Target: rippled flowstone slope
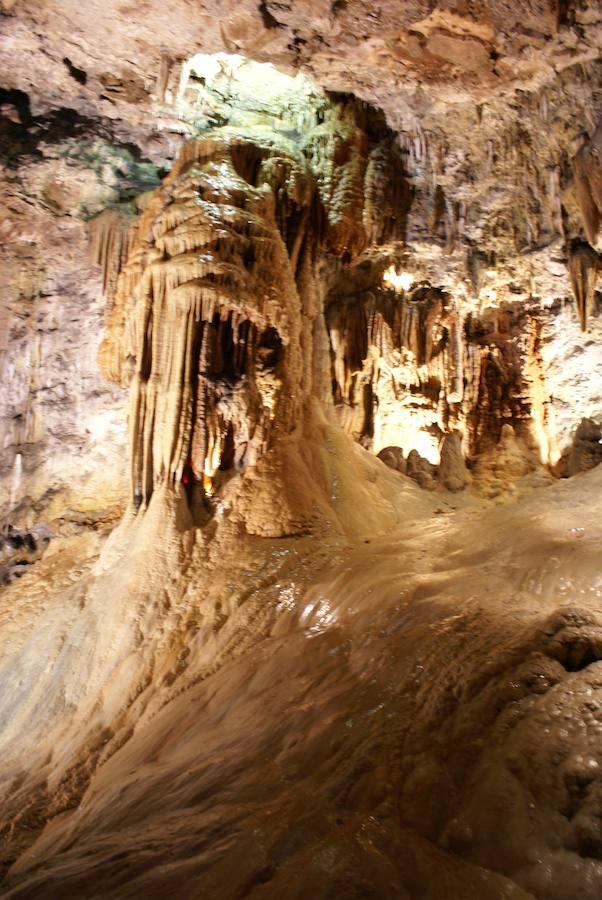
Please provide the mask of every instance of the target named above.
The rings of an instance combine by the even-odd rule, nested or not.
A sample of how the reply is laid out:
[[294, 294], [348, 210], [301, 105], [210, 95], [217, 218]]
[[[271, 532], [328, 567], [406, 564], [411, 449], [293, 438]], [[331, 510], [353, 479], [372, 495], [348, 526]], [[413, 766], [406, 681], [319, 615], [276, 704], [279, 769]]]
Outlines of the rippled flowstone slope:
[[[353, 531], [269, 539], [233, 534], [225, 519], [212, 535], [177, 531], [150, 516], [114, 537], [92, 569], [84, 559], [47, 557], [8, 593], [11, 612], [3, 614], [2, 633], [15, 654], [3, 672], [5, 719], [4, 810], [7, 875], [2, 894], [11, 897], [119, 897], [129, 894], [232, 897], [335, 897], [359, 890], [369, 897], [598, 897], [601, 881], [599, 817], [602, 635], [599, 611], [599, 470], [545, 489], [520, 505], [483, 509], [431, 498], [366, 455], [330, 435], [335, 510]], [[79, 566], [80, 581], [67, 590], [62, 586], [64, 565]]]

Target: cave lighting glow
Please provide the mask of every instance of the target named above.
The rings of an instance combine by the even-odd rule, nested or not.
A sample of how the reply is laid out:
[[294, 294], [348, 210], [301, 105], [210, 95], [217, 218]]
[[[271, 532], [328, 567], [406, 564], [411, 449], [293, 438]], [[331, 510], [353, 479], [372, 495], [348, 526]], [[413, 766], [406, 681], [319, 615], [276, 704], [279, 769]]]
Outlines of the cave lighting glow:
[[406, 408], [401, 410], [399, 416], [381, 417], [377, 412], [375, 416], [374, 429], [374, 445], [373, 450], [376, 455], [386, 447], [394, 446], [401, 447], [406, 458], [411, 451], [415, 450], [432, 464], [437, 466], [440, 462], [439, 442], [437, 438], [422, 428], [420, 419], [413, 415], [411, 410]]
[[410, 273], [406, 271], [398, 271], [393, 264], [383, 273], [383, 283], [398, 293], [410, 291], [414, 283], [414, 276]]
[[310, 79], [300, 73], [292, 76], [280, 72], [270, 63], [259, 63], [237, 54], [218, 53], [214, 54], [198, 53], [183, 63], [175, 104], [179, 114], [187, 118], [191, 116], [191, 107], [204, 106], [204, 113], [218, 110], [223, 113], [222, 105], [235, 102], [238, 115], [252, 113], [268, 116], [293, 115], [305, 105], [314, 107], [317, 99], [322, 97], [322, 91], [313, 84]]

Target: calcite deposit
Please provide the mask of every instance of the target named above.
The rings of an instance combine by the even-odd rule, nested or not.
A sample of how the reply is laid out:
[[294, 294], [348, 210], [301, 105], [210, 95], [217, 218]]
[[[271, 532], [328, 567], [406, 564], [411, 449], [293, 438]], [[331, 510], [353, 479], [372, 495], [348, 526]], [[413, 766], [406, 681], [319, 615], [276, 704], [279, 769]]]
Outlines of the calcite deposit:
[[0, 0], [0, 638], [0, 897], [12, 898], [208, 897], [217, 900], [367, 897], [376, 900], [597, 900], [602, 894], [602, 636], [600, 560], [602, 463], [601, 234], [602, 9], [592, 0], [508, 2], [253, 2]]

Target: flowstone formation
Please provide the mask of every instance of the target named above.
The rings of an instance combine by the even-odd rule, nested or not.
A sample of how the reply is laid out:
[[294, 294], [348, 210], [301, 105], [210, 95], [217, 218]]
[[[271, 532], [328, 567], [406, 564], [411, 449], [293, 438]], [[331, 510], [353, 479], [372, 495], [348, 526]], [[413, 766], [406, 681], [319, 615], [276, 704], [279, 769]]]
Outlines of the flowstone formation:
[[[159, 194], [142, 215], [132, 259], [120, 279], [108, 339], [101, 351], [102, 366], [110, 376], [127, 384], [133, 381], [131, 404], [132, 497], [136, 506], [147, 505], [157, 483], [184, 484], [192, 507], [201, 509], [217, 472], [239, 471], [254, 464], [267, 443], [274, 418], [286, 433], [298, 414], [293, 397], [301, 395], [299, 358], [300, 306], [294, 276], [305, 234], [292, 227], [286, 211], [287, 202], [305, 217], [313, 198], [312, 186], [299, 162], [268, 141], [259, 146], [235, 134], [230, 142], [222, 135], [189, 144]], [[278, 230], [277, 215], [282, 217], [284, 235]], [[286, 243], [286, 224], [289, 228], [290, 260]], [[276, 209], [274, 194], [279, 198], [282, 209]], [[288, 366], [281, 365], [285, 347]]]
[[[300, 429], [309, 397], [329, 402], [314, 345], [324, 341], [323, 296], [328, 272], [351, 266], [368, 248], [402, 238], [409, 199], [399, 151], [383, 123], [359, 104], [345, 99], [333, 103], [315, 92], [300, 124], [291, 110], [268, 129], [250, 102], [246, 116], [237, 109], [233, 118], [242, 124], [225, 124], [186, 144], [164, 185], [147, 200], [139, 221], [125, 237], [123, 219], [103, 217], [93, 224], [94, 256], [102, 264], [110, 305], [107, 334], [100, 351], [100, 364], [107, 377], [131, 388], [130, 427], [133, 505], [146, 507], [159, 484], [182, 490], [194, 520], [201, 525], [213, 511], [213, 498], [233, 475], [254, 467], [273, 443]], [[368, 117], [378, 120], [374, 130]], [[122, 252], [130, 247], [126, 263]]]

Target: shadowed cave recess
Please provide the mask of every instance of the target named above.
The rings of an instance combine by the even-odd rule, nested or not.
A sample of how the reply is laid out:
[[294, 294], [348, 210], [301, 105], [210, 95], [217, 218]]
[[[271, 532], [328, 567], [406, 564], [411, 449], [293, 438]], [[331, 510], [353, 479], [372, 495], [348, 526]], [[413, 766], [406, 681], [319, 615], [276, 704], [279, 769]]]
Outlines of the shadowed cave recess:
[[[11, 71], [0, 90], [2, 280], [0, 284], [0, 898], [116, 898], [499, 900], [597, 900], [602, 892], [602, 579], [600, 568], [602, 459], [601, 217], [602, 11], [592, 2], [493, 3], [205, 3], [91, 4], [87, 16], [71, 2], [0, 0], [0, 48]], [[46, 53], [47, 77], [24, 65]]]

